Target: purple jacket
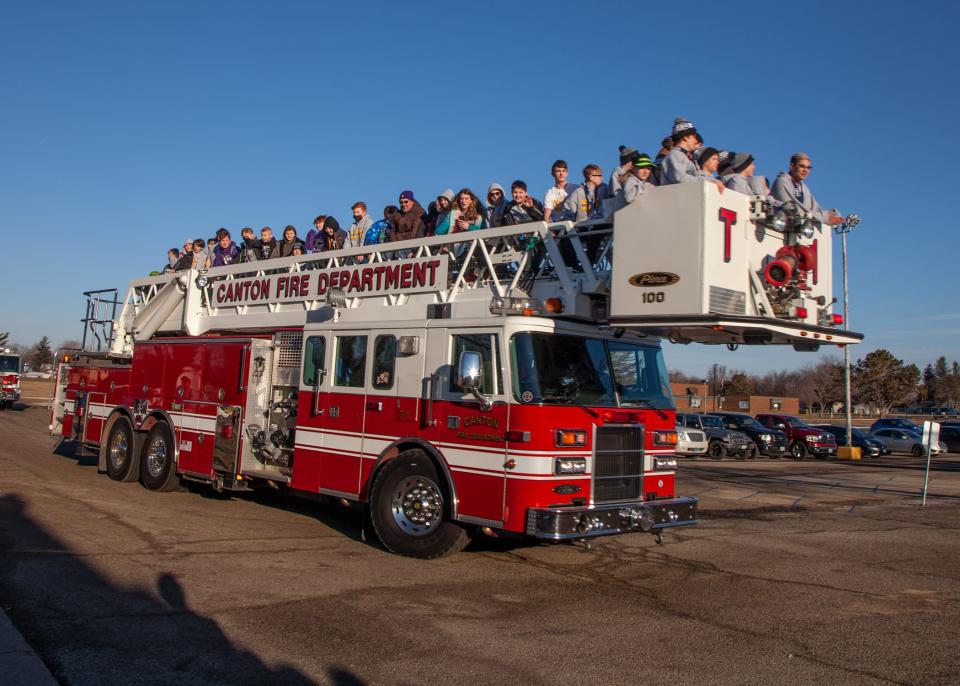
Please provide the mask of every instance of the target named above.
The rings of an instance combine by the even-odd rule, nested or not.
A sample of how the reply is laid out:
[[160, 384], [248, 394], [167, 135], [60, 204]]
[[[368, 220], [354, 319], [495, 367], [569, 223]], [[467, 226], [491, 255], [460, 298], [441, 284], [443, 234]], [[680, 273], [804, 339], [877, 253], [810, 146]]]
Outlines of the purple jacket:
[[229, 265], [234, 264], [239, 262], [240, 249], [232, 240], [230, 244], [225, 250], [218, 244], [214, 249], [214, 258], [212, 264], [213, 267]]

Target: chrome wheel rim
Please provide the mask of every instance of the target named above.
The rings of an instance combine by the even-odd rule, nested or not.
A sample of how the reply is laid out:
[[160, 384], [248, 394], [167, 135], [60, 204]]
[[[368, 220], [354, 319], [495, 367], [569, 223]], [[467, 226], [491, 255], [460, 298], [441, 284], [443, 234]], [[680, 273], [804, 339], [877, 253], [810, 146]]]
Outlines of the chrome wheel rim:
[[391, 510], [394, 520], [398, 527], [406, 533], [415, 536], [422, 536], [436, 530], [442, 520], [443, 506], [442, 494], [437, 484], [428, 478], [417, 476], [405, 478], [398, 486], [391, 501]]
[[147, 450], [146, 459], [147, 470], [151, 477], [159, 477], [162, 473], [167, 462], [168, 456], [168, 452], [166, 442], [162, 436], [157, 435], [151, 440]]
[[127, 440], [126, 431], [118, 430], [113, 436], [110, 442], [109, 451], [109, 458], [112, 466], [116, 469], [120, 469], [126, 461], [129, 455], [129, 445]]

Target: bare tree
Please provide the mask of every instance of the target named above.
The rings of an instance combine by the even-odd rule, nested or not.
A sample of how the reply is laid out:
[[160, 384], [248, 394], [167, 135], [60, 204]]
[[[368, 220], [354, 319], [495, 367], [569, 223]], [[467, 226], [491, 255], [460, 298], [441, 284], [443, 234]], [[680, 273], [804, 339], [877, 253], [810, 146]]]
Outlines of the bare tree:
[[827, 405], [841, 400], [843, 396], [843, 363], [836, 358], [826, 358], [815, 364], [807, 365], [800, 370], [797, 386], [797, 390], [800, 400], [811, 408], [815, 407], [821, 415]]

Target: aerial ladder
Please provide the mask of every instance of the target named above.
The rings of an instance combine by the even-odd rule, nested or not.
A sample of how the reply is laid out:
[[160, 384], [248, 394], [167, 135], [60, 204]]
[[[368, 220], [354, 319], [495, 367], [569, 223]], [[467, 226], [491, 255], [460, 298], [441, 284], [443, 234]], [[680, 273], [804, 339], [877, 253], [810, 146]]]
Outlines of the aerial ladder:
[[535, 306], [540, 313], [684, 343], [739, 345], [791, 345], [798, 350], [815, 350], [820, 346], [858, 343], [863, 335], [845, 330], [832, 293], [832, 231], [800, 209], [730, 191], [720, 194], [714, 185], [701, 182], [656, 188], [631, 204], [611, 211], [607, 218], [583, 222], [539, 222], [160, 275], [131, 281], [112, 331], [108, 354], [118, 358], [130, 357], [134, 343], [165, 335], [198, 336], [214, 332], [297, 327], [320, 317], [373, 318], [369, 309], [384, 305], [412, 315], [477, 312], [506, 303], [514, 307]]

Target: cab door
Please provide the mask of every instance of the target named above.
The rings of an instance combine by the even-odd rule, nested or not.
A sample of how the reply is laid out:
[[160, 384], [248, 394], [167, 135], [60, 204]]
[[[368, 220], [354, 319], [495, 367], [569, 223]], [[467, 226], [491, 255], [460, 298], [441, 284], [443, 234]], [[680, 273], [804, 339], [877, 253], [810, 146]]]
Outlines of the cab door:
[[359, 497], [361, 469], [363, 458], [363, 437], [366, 418], [366, 389], [370, 372], [368, 361], [369, 335], [365, 332], [338, 331], [331, 335], [331, 366], [324, 423], [320, 470], [320, 485], [323, 492], [350, 498]]
[[[504, 521], [504, 502], [507, 473], [521, 479], [523, 469], [507, 462], [505, 433], [508, 425], [508, 406], [503, 374], [504, 362], [501, 335], [496, 329], [484, 330], [431, 330], [431, 349], [444, 352], [444, 356], [432, 379], [428, 401], [429, 434], [447, 461], [456, 490], [458, 515], [465, 520], [483, 524], [498, 525]], [[471, 392], [457, 384], [457, 372], [461, 354], [468, 351], [480, 353], [482, 365], [480, 392], [493, 403], [487, 410]]]
[[328, 337], [325, 333], [305, 331], [301, 373], [298, 394], [297, 423], [295, 435], [294, 457], [290, 487], [314, 493], [319, 493], [324, 422], [327, 405], [327, 361]]
[[372, 348], [369, 355], [371, 367], [364, 406], [365, 416], [362, 449], [363, 453], [360, 482], [361, 492], [368, 492], [368, 480], [379, 458], [388, 447], [402, 438], [418, 436], [420, 432], [420, 411], [422, 399], [424, 356], [421, 352], [421, 344], [424, 340], [424, 332], [420, 330], [399, 330], [390, 332], [379, 332], [372, 335]]

